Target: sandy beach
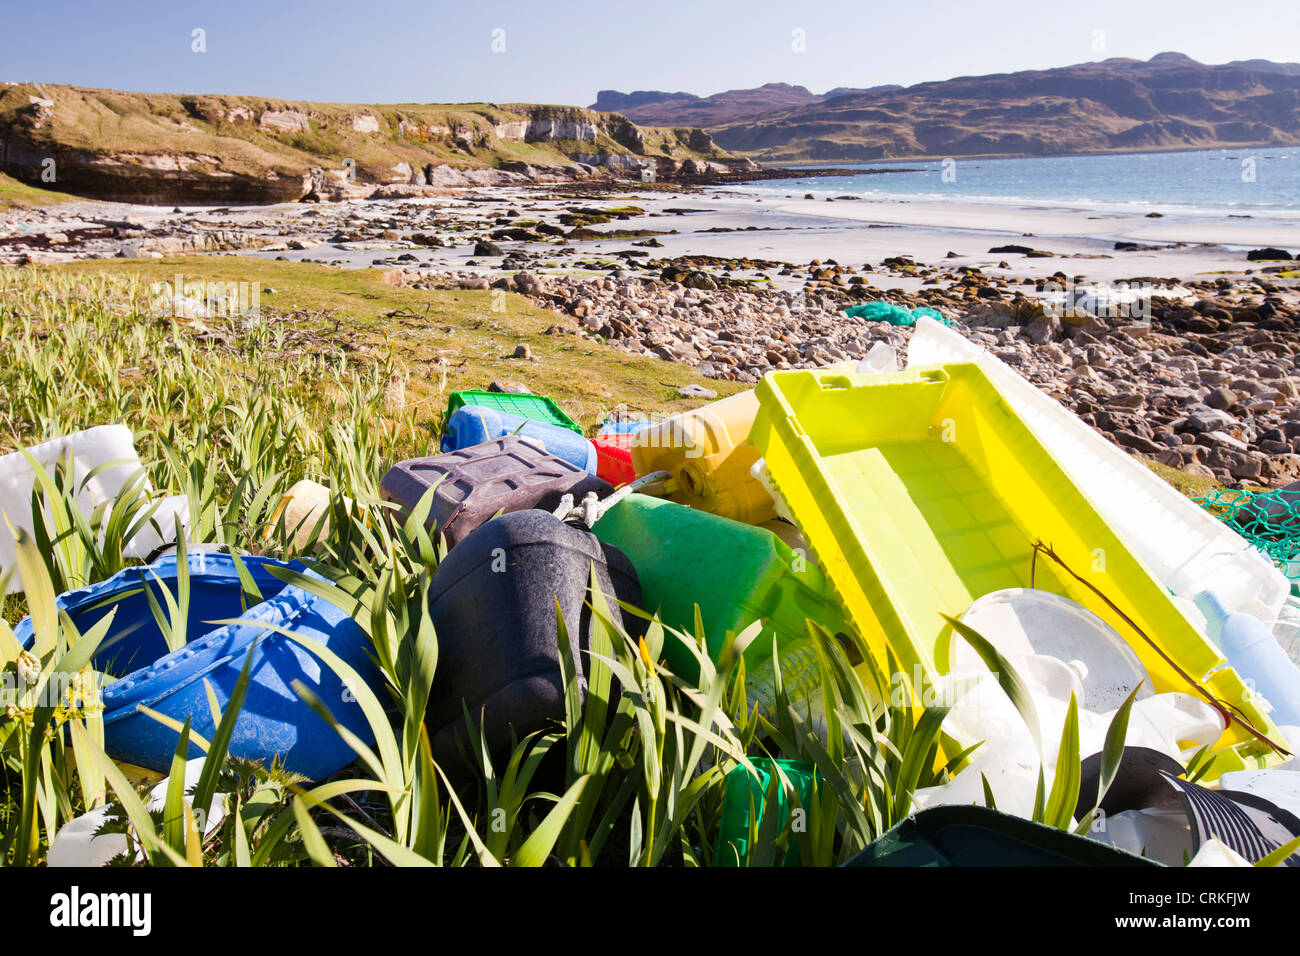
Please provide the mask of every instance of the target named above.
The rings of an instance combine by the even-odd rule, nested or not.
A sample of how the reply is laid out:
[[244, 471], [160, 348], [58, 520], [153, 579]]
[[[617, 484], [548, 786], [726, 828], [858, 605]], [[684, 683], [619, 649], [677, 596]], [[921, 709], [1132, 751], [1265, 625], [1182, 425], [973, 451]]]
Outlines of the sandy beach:
[[[829, 260], [858, 267], [898, 256], [949, 269], [972, 265], [993, 276], [1040, 279], [1060, 272], [1092, 282], [1114, 282], [1149, 276], [1183, 281], [1220, 274], [1241, 274], [1257, 266], [1246, 261], [1245, 250], [1266, 246], [1300, 251], [1300, 219], [1277, 214], [1236, 217], [1188, 211], [1167, 213], [1158, 218], [1114, 212], [1101, 207], [936, 200], [819, 200], [748, 193], [738, 188], [702, 190], [684, 194], [634, 191], [586, 202], [545, 189], [502, 188], [473, 190], [458, 197], [218, 208], [141, 206], [111, 203], [75, 203], [22, 215], [0, 215], [0, 237], [67, 234], [103, 223], [135, 222], [146, 232], [210, 233], [223, 230], [256, 237], [262, 248], [248, 248], [248, 254], [368, 268], [387, 253], [407, 253], [420, 268], [495, 270], [474, 253], [471, 232], [509, 213], [527, 218], [555, 216], [574, 206], [634, 206], [644, 212], [614, 226], [655, 235], [655, 257], [703, 256], [758, 259], [797, 264]], [[502, 247], [554, 259], [554, 269], [573, 270], [567, 259], [594, 260], [628, 252], [636, 237], [576, 241], [504, 242]], [[149, 254], [148, 246], [99, 249], [56, 242], [37, 257], [51, 261], [89, 256]], [[332, 242], [346, 226], [381, 224], [385, 239]], [[441, 247], [419, 246], [408, 239], [429, 226], [442, 227]], [[898, 275], [885, 288], [914, 292], [922, 280]], [[1050, 257], [988, 251], [1006, 245], [1026, 246]], [[1115, 243], [1136, 243], [1138, 248], [1119, 252]], [[772, 276], [778, 286], [792, 284]]]

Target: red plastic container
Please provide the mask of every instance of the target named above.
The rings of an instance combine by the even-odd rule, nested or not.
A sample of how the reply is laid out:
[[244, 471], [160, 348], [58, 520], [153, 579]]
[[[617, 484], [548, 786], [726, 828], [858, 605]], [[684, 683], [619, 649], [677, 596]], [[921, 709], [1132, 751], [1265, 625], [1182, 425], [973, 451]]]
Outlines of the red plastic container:
[[636, 477], [631, 458], [631, 450], [634, 433], [622, 434], [603, 433], [596, 436], [591, 439], [596, 449], [598, 477], [616, 487], [631, 481]]

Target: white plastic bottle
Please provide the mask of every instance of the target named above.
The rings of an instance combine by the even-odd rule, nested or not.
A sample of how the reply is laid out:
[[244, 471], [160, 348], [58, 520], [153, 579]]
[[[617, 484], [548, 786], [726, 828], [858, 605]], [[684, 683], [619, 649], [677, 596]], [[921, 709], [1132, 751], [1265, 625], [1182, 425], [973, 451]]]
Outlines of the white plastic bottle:
[[1216, 594], [1209, 590], [1199, 593], [1195, 602], [1207, 619], [1208, 637], [1218, 645], [1229, 662], [1243, 678], [1253, 681], [1254, 687], [1273, 707], [1270, 717], [1279, 725], [1300, 725], [1300, 672], [1265, 625], [1251, 615], [1229, 611]]

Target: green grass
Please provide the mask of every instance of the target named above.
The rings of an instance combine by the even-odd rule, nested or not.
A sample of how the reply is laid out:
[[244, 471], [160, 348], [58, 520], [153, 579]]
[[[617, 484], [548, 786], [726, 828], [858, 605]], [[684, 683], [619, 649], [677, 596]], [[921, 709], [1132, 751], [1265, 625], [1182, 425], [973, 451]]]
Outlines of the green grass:
[[[679, 399], [675, 390], [688, 382], [707, 385], [723, 396], [744, 389], [740, 384], [706, 379], [685, 366], [633, 355], [619, 349], [566, 335], [544, 335], [545, 329], [573, 321], [560, 313], [541, 309], [522, 296], [489, 291], [416, 290], [385, 284], [381, 270], [348, 270], [246, 257], [192, 257], [161, 260], [96, 260], [57, 267], [62, 274], [129, 276], [144, 284], [181, 281], [246, 282], [275, 291], [261, 294], [262, 307], [295, 314], [292, 329], [331, 345], [389, 355], [411, 373], [406, 385], [408, 401], [431, 413], [446, 405], [441, 393], [463, 388], [485, 387], [494, 379], [512, 379], [557, 400], [571, 417], [590, 430], [618, 403], [655, 415], [695, 408], [702, 402]], [[519, 343], [528, 345], [535, 361], [508, 358]], [[443, 383], [441, 359], [446, 361], [446, 379]]]
[[52, 205], [76, 199], [76, 197], [53, 190], [42, 189], [28, 185], [0, 172], [0, 211]]

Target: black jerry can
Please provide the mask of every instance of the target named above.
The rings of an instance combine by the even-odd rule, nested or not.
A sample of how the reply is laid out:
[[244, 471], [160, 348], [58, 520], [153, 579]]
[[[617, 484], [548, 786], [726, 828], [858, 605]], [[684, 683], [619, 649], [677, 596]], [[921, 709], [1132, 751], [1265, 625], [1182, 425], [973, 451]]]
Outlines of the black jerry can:
[[[468, 748], [465, 709], [476, 724], [480, 722], [493, 759], [505, 759], [511, 748], [511, 734], [521, 741], [528, 733], [563, 725], [565, 710], [556, 614], [557, 600], [569, 635], [581, 696], [585, 705], [593, 613], [588, 605], [592, 567], [614, 623], [635, 637], [645, 635], [644, 619], [623, 612], [614, 599], [641, 608], [642, 592], [633, 565], [620, 550], [599, 540], [583, 526], [563, 522], [543, 510], [522, 510], [490, 519], [449, 552], [434, 573], [428, 605], [437, 634], [439, 653], [426, 719], [436, 760], [447, 770], [464, 766], [459, 746]], [[610, 696], [617, 700], [618, 680], [613, 678]]]

